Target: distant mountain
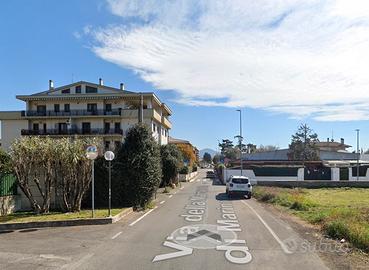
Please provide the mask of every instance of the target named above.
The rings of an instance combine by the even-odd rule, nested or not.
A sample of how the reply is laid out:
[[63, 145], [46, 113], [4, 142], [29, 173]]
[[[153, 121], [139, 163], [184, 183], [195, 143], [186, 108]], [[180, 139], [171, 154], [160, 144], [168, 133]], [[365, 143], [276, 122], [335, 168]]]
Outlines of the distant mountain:
[[213, 157], [216, 153], [217, 155], [217, 151], [214, 150], [209, 148], [204, 148], [206, 149], [203, 149], [199, 151], [199, 155], [200, 159], [202, 159], [204, 154], [205, 153], [207, 152], [208, 153]]

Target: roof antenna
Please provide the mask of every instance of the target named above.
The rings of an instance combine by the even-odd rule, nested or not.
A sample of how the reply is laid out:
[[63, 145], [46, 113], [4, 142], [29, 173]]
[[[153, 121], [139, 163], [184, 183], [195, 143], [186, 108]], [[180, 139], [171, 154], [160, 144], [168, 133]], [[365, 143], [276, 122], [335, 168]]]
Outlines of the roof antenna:
[[334, 133], [332, 128], [332, 133], [331, 142], [334, 142]]

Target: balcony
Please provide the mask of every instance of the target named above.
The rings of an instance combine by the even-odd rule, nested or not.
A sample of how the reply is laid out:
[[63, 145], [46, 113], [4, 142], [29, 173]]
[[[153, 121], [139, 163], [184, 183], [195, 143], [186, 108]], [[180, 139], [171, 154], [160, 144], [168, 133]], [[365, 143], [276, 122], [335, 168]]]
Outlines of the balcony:
[[121, 116], [122, 114], [123, 109], [114, 109], [110, 110], [79, 110], [61, 111], [57, 112], [49, 110], [45, 111], [22, 111], [21, 113], [22, 117], [63, 117], [84, 116]]
[[168, 118], [163, 116], [162, 119], [162, 124], [167, 128], [171, 129], [172, 128], [172, 124], [168, 119]]
[[58, 129], [37, 130], [33, 130], [25, 129], [21, 130], [21, 135], [26, 136], [34, 136], [32, 135], [41, 136], [51, 136], [56, 135], [60, 136], [79, 135], [123, 135], [123, 130], [121, 129], [108, 129], [110, 130], [102, 129], [81, 129], [73, 128], [68, 130]]

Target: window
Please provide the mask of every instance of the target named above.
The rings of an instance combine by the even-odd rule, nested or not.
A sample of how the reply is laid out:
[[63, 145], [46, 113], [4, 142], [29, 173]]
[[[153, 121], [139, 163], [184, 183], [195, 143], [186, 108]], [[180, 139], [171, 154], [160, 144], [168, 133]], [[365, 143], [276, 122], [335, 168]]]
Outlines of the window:
[[46, 135], [47, 129], [47, 125], [45, 122], [43, 125], [43, 131]]
[[35, 131], [39, 131], [39, 124], [38, 123], [34, 123], [33, 126], [33, 130]]
[[121, 128], [120, 122], [116, 122], [115, 125], [115, 130], [120, 130]]
[[90, 112], [96, 112], [97, 110], [97, 104], [87, 104], [87, 111]]
[[75, 88], [75, 92], [76, 94], [80, 94], [81, 92], [81, 85], [77, 85]]
[[60, 105], [58, 104], [54, 104], [54, 112], [59, 112], [60, 110]]
[[66, 112], [70, 112], [70, 104], [64, 104], [64, 111]]
[[156, 132], [156, 125], [157, 124], [153, 123], [153, 132]]
[[70, 88], [66, 88], [68, 89], [64, 89], [60, 92], [63, 94], [69, 94], [70, 92]]
[[97, 88], [95, 87], [87, 86], [86, 84], [86, 93], [97, 93]]
[[37, 108], [37, 115], [41, 116], [45, 116], [46, 114], [46, 105], [38, 105]]
[[89, 134], [91, 131], [91, 124], [88, 122], [83, 122], [82, 125], [82, 134]]
[[110, 141], [105, 141], [105, 149], [108, 150], [110, 149]]
[[107, 121], [104, 125], [104, 127], [105, 133], [109, 133], [110, 129], [110, 123], [108, 122]]
[[111, 112], [112, 110], [112, 104], [105, 104], [105, 109], [107, 112]]

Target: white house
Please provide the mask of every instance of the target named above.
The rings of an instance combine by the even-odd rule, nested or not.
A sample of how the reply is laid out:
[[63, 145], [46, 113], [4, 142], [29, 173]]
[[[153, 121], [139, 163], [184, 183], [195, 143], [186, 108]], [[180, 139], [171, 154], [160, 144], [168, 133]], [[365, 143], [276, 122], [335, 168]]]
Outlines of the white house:
[[100, 78], [98, 84], [82, 81], [54, 88], [53, 81], [49, 80], [49, 90], [29, 95], [20, 95], [15, 98], [25, 102], [26, 107], [24, 111], [0, 111], [1, 131], [1, 147], [8, 150], [13, 140], [22, 136], [49, 136], [53, 137], [78, 136], [87, 136], [102, 137], [106, 149], [112, 149], [123, 141], [127, 131], [132, 126], [141, 120], [152, 128], [153, 135], [159, 144], [168, 144], [169, 131], [172, 126], [169, 117], [172, 113], [169, 107], [160, 101], [154, 93], [140, 93], [125, 90], [122, 83], [119, 88], [105, 86]]

